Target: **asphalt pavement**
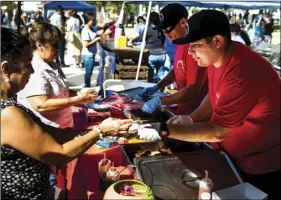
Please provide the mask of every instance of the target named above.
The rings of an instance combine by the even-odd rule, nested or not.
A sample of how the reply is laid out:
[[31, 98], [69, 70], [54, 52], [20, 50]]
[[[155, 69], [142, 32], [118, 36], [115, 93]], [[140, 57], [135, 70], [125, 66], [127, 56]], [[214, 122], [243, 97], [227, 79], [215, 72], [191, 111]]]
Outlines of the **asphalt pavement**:
[[[62, 67], [62, 69], [67, 78], [68, 81], [70, 86], [69, 88], [74, 90], [78, 90], [84, 87], [84, 82], [85, 68], [78, 68], [72, 64], [76, 62], [74, 62], [73, 58], [69, 57], [66, 53], [65, 55], [65, 59], [64, 60], [67, 67]], [[98, 76], [99, 64], [98, 66], [99, 56], [96, 56], [95, 61], [95, 67], [94, 67], [92, 76], [91, 81], [91, 86], [94, 87], [96, 86], [96, 81]]]
[[[84, 82], [85, 68], [77, 68], [73, 66], [68, 66], [70, 67], [63, 67], [62, 69], [67, 78], [68, 81], [70, 86], [69, 88], [71, 89], [78, 90], [84, 87]], [[96, 86], [96, 82], [98, 74], [98, 67], [100, 67], [96, 65], [94, 68], [91, 80], [91, 85], [92, 87]]]

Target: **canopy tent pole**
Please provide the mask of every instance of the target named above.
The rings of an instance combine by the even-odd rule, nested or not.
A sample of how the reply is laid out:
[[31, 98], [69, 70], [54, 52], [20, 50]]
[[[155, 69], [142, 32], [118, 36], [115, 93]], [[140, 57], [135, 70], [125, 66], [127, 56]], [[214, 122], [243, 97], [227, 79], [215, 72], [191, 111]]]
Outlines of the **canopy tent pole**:
[[255, 38], [256, 40], [255, 36], [256, 22], [255, 18], [252, 23], [252, 32], [250, 36], [249, 36], [253, 46], [254, 48], [258, 47], [255, 45], [257, 44]]
[[138, 11], [138, 16], [141, 16], [142, 14], [142, 4], [139, 4]]
[[117, 22], [118, 25], [122, 24], [123, 19], [124, 15], [124, 11], [125, 1], [123, 1], [119, 16]]
[[145, 40], [147, 33], [148, 26], [149, 22], [150, 14], [152, 6], [152, 1], [149, 1], [149, 4], [147, 14], [145, 27], [143, 36], [142, 41], [140, 54], [138, 62], [138, 65], [136, 77], [136, 81], [138, 80], [140, 68], [142, 60], [143, 53], [145, 46]]
[[47, 14], [47, 10], [48, 11], [45, 5], [44, 6], [43, 10], [45, 10], [43, 12], [45, 13], [43, 15], [45, 20], [48, 21], [47, 16], [48, 18]]

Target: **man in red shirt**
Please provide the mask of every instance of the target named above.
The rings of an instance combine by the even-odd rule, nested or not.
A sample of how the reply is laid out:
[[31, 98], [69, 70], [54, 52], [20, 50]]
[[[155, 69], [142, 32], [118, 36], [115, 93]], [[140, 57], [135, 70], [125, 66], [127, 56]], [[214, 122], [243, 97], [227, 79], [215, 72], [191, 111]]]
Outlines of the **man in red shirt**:
[[[180, 39], [174, 42], [177, 44], [190, 43], [189, 52], [197, 62], [199, 66], [208, 67], [208, 72], [209, 90], [208, 94], [200, 105], [188, 118], [192, 118], [194, 124], [185, 121], [186, 116], [176, 117], [172, 118], [168, 122], [169, 137], [192, 142], [209, 142], [212, 144], [218, 144], [222, 149], [226, 151], [233, 160], [246, 181], [251, 183], [268, 194], [270, 199], [274, 198], [275, 194], [279, 194], [280, 176], [280, 78], [269, 62], [246, 46], [240, 43], [231, 40], [230, 35], [230, 29], [227, 16], [222, 12], [214, 10], [202, 10], [188, 19], [189, 31], [185, 38]], [[207, 116], [211, 116], [211, 121], [204, 123], [198, 122]]]
[[[197, 108], [207, 93], [207, 86], [206, 82], [207, 74], [205, 68], [200, 68], [192, 57], [192, 56], [188, 54], [189, 44], [177, 46], [176, 51], [174, 65], [173, 69], [169, 72], [165, 78], [158, 82], [156, 86], [145, 88], [141, 95], [145, 97], [150, 96], [158, 90], [164, 88], [170, 84], [176, 81], [177, 87], [178, 92], [172, 95], [161, 97], [157, 97], [152, 99], [145, 104], [142, 108], [143, 111], [149, 113], [153, 113], [156, 109], [162, 105], [178, 104], [177, 110], [177, 114], [189, 114]], [[157, 28], [162, 30], [169, 40], [173, 42], [175, 40], [181, 38], [185, 36], [187, 31], [187, 20], [188, 14], [186, 9], [182, 4], [172, 3], [174, 4], [169, 4], [162, 9], [159, 14], [161, 23]]]

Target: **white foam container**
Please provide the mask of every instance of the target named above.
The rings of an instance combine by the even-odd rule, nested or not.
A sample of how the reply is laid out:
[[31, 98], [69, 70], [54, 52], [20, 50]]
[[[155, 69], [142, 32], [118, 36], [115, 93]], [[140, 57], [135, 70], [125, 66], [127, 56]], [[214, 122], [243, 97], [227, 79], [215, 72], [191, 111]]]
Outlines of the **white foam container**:
[[268, 195], [259, 189], [249, 183], [244, 183], [231, 187], [217, 191], [213, 192], [212, 195], [212, 199], [214, 200], [233, 199], [242, 199], [261, 200], [266, 200], [268, 196]]

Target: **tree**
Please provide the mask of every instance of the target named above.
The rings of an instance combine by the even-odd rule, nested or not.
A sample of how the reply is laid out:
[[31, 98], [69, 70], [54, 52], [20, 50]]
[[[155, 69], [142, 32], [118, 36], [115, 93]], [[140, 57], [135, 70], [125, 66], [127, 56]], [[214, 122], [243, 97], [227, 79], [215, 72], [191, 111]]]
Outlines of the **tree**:
[[17, 6], [14, 1], [1, 1], [1, 6], [7, 6], [6, 12], [7, 10], [11, 15], [13, 12], [13, 10], [17, 8]]
[[[105, 8], [111, 8], [113, 9], [113, 13], [117, 13], [119, 15], [122, 5], [123, 2], [121, 1], [88, 1], [86, 2], [95, 6], [99, 12], [102, 10], [102, 6], [105, 10]], [[125, 19], [128, 15], [128, 14], [132, 12], [133, 13], [137, 14], [138, 12], [138, 5], [130, 3], [126, 3], [124, 9], [124, 15]]]
[[101, 8], [104, 7], [104, 8], [107, 7], [112, 7], [116, 8], [120, 11], [122, 5], [122, 1], [111, 1], [113, 2], [109, 1], [86, 1], [86, 2], [95, 6], [98, 10], [99, 11], [101, 11]]

